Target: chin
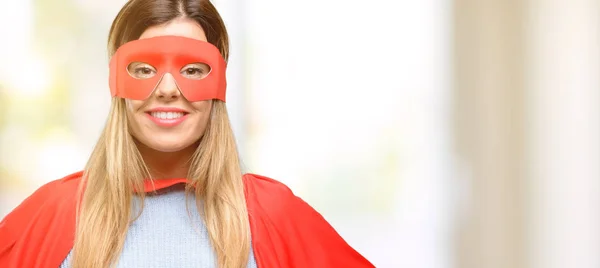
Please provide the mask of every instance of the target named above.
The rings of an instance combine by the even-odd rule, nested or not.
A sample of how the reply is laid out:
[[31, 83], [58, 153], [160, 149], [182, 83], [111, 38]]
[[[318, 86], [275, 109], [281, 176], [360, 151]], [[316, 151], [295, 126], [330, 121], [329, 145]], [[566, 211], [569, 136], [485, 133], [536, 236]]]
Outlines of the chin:
[[176, 138], [160, 139], [156, 139], [156, 136], [154, 139], [146, 140], [144, 144], [151, 149], [159, 152], [170, 153], [182, 151], [195, 145], [196, 141], [193, 139], [187, 139], [180, 137]]
[[156, 151], [167, 153], [172, 153], [182, 151], [188, 148], [194, 144], [190, 144], [172, 143], [173, 144], [167, 143], [159, 143], [157, 144], [153, 144], [153, 146], [148, 146], [151, 148], [155, 150]]
[[164, 145], [160, 146], [155, 146], [149, 147], [156, 151], [164, 153], [173, 153], [181, 151], [187, 147], [179, 146], [173, 146]]

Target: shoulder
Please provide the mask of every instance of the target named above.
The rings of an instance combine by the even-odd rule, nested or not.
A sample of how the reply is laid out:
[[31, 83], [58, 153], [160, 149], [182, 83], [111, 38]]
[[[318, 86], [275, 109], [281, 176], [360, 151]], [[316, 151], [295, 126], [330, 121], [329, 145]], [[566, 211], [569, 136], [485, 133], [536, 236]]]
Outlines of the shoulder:
[[62, 178], [45, 183], [24, 200], [18, 207], [14, 209], [11, 213], [17, 213], [29, 209], [30, 206], [34, 206], [38, 207], [42, 205], [46, 206], [51, 204], [49, 201], [63, 200], [67, 197], [74, 196], [79, 186], [83, 174], [82, 170], [78, 172], [73, 173]]
[[30, 196], [27, 198], [50, 197], [59, 195], [65, 193], [69, 193], [78, 188], [80, 182], [83, 175], [83, 171], [79, 171], [68, 175], [62, 178], [51, 181], [43, 185], [39, 188]]
[[43, 185], [36, 190], [0, 221], [0, 234], [9, 236], [18, 234], [20, 229], [26, 227], [30, 222], [34, 220], [42, 214], [52, 214], [66, 205], [69, 207], [74, 204], [75, 198], [83, 172], [81, 171], [66, 176], [60, 179], [51, 181]]
[[267, 193], [283, 195], [279, 197], [290, 197], [295, 195], [288, 186], [281, 182], [276, 180], [265, 176], [249, 173], [243, 175], [243, 178], [246, 192], [257, 193], [255, 194], [263, 193]]
[[[251, 226], [253, 233], [253, 239], [260, 240], [257, 244], [265, 243], [278, 248], [286, 248], [284, 254], [271, 261], [277, 263], [284, 259], [287, 266], [300, 267], [351, 267], [355, 268], [362, 267], [369, 268], [374, 267], [370, 262], [348, 244], [328, 222], [323, 216], [302, 199], [294, 194], [288, 186], [272, 178], [254, 174], [247, 174], [243, 176], [246, 197]], [[273, 264], [264, 266], [278, 266]]]
[[38, 206], [42, 205], [47, 206], [52, 205], [59, 201], [67, 200], [71, 197], [74, 197], [77, 191], [83, 175], [82, 170], [68, 175], [62, 178], [54, 180], [44, 184], [22, 202], [13, 212], [22, 209], [27, 209], [28, 204]]
[[286, 210], [291, 204], [295, 202], [298, 198], [288, 186], [281, 182], [265, 176], [249, 173], [243, 176], [246, 197], [249, 207], [253, 205], [260, 206], [263, 211], [270, 213], [277, 213]]
[[275, 223], [280, 222], [297, 221], [298, 219], [307, 220], [312, 220], [326, 222], [323, 216], [301, 198], [296, 195], [288, 186], [281, 182], [265, 176], [254, 174], [244, 174], [245, 194], [248, 208], [251, 213], [258, 213], [268, 218]]
[[83, 172], [78, 172], [47, 183], [40, 187], [0, 221], [0, 267], [32, 267], [32, 262], [38, 262], [42, 259], [50, 261], [55, 257], [62, 258], [63, 251], [70, 248], [74, 233], [76, 210], [77, 193]]

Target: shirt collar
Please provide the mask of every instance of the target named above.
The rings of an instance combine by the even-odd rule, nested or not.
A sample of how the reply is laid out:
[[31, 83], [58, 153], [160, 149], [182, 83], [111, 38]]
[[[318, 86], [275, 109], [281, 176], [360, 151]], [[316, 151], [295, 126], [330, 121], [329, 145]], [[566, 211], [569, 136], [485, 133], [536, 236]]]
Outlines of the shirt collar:
[[152, 192], [163, 189], [182, 183], [187, 183], [188, 181], [187, 179], [183, 178], [174, 178], [170, 179], [144, 180], [144, 191], [148, 193], [148, 192]]

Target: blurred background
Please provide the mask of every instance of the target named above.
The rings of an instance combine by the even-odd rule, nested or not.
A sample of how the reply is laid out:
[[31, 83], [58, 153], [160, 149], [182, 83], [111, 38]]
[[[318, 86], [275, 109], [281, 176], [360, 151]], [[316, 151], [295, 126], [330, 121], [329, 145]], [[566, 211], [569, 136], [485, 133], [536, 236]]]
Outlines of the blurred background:
[[[262, 174], [284, 182], [325, 216], [349, 243], [379, 267], [446, 268], [600, 268], [600, 0], [372, 0], [368, 1], [340, 0], [213, 0], [229, 28], [232, 48], [228, 78], [228, 104], [246, 171]], [[126, 0], [0, 0], [0, 218], [4, 216], [41, 185], [82, 169], [103, 127], [109, 106], [107, 40], [109, 25]]]

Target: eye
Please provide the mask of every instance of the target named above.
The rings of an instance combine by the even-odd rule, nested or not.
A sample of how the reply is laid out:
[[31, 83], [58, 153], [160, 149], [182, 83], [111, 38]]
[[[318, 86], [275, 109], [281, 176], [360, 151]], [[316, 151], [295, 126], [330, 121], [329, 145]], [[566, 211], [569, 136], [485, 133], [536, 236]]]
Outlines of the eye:
[[152, 77], [157, 74], [156, 68], [155, 68], [151, 65], [147, 63], [139, 62], [134, 62], [130, 64], [129, 64], [127, 68], [128, 73], [134, 78], [139, 79], [147, 79]]
[[189, 64], [183, 67], [180, 72], [183, 76], [189, 79], [193, 79], [198, 80], [205, 78], [209, 73], [211, 69], [210, 68], [207, 64], [203, 63], [192, 63], [194, 64]]
[[189, 68], [188, 68], [184, 70], [186, 75], [198, 75], [203, 73], [203, 71], [201, 69], [193, 67]]

